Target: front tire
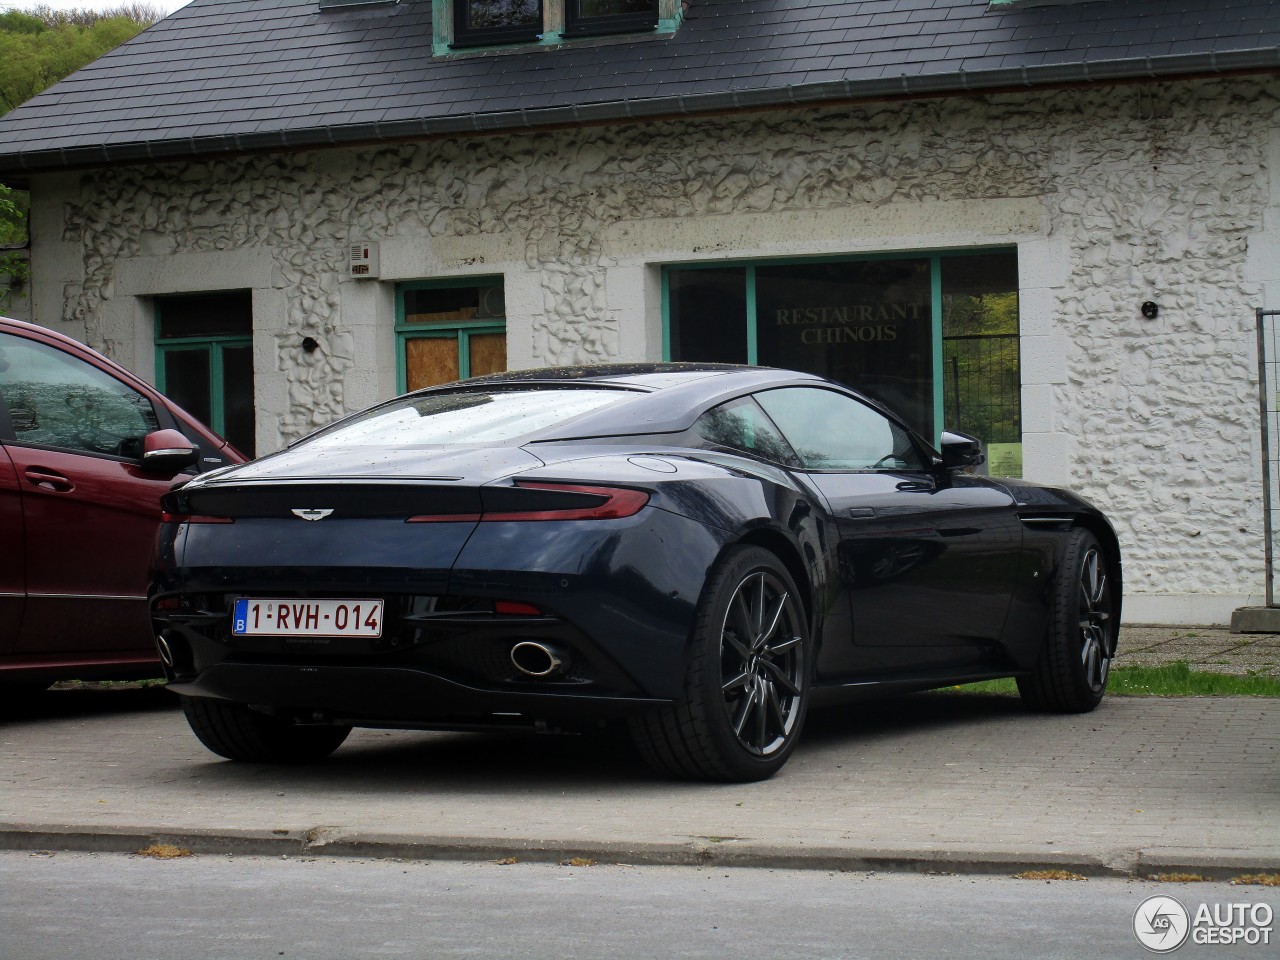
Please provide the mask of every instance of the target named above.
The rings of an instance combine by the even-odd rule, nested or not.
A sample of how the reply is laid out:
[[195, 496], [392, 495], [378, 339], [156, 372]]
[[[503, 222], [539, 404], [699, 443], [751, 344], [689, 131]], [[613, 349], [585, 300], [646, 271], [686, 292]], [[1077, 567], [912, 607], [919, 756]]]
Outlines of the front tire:
[[745, 783], [765, 779], [781, 768], [795, 748], [807, 710], [810, 670], [810, 645], [803, 601], [787, 569], [773, 553], [755, 546], [732, 547], [712, 570], [700, 600], [693, 627], [691, 656], [683, 701], [632, 719], [631, 733], [642, 756], [658, 772], [683, 778]]
[[311, 726], [290, 724], [270, 715], [253, 711], [243, 705], [215, 699], [183, 696], [181, 700], [184, 713], [195, 736], [212, 752], [230, 760], [282, 764], [300, 764], [318, 761], [332, 754], [347, 737], [352, 729], [348, 726]]
[[1118, 629], [1117, 600], [1104, 552], [1096, 536], [1086, 529], [1076, 527], [1070, 533], [1053, 592], [1053, 609], [1047, 642], [1033, 673], [1016, 680], [1023, 701], [1033, 708], [1065, 713], [1087, 712], [1095, 708], [1103, 698], [1116, 648]]

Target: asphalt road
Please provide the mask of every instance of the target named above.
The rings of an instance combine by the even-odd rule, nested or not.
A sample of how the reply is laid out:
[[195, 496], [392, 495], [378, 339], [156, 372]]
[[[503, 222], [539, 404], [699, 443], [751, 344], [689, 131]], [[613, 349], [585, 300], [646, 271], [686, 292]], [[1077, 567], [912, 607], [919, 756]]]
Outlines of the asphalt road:
[[[984, 958], [1134, 958], [1149, 956], [1132, 933], [1133, 912], [1151, 894], [1173, 894], [1194, 912], [1198, 903], [1265, 902], [1280, 910], [1277, 891], [1203, 883], [1177, 885], [1107, 879], [1044, 882], [1013, 879], [771, 870], [389, 861], [208, 857], [163, 861], [117, 855], [0, 853], [2, 960], [263, 960], [387, 960], [400, 957], [534, 960], [576, 958], [842, 958]], [[1175, 953], [1181, 960], [1274, 957], [1274, 947], [1187, 945]]]

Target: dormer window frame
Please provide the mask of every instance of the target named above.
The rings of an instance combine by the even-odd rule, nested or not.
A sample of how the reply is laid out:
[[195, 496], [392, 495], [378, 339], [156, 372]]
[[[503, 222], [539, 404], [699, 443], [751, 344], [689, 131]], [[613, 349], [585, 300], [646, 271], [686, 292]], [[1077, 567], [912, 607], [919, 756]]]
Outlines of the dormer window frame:
[[563, 33], [564, 37], [588, 36], [621, 33], [639, 33], [656, 29], [660, 18], [659, 12], [660, 6], [659, 0], [646, 0], [650, 9], [639, 13], [609, 15], [581, 13], [582, 5], [591, 0], [564, 0], [564, 22]]
[[456, 48], [466, 48], [504, 44], [536, 42], [544, 34], [547, 10], [545, 0], [535, 0], [537, 7], [536, 21], [532, 24], [507, 27], [488, 27], [474, 28], [469, 25], [472, 5], [476, 0], [452, 0], [453, 14], [453, 32], [450, 46]]
[[684, 15], [683, 0], [654, 0], [656, 19], [651, 11], [635, 14], [581, 16], [575, 0], [540, 0], [541, 28], [536, 30], [530, 27], [467, 29], [469, 5], [474, 0], [432, 0], [433, 22], [433, 55], [437, 57], [464, 57], [586, 43], [596, 40], [604, 42], [621, 38], [671, 35], [675, 33]]

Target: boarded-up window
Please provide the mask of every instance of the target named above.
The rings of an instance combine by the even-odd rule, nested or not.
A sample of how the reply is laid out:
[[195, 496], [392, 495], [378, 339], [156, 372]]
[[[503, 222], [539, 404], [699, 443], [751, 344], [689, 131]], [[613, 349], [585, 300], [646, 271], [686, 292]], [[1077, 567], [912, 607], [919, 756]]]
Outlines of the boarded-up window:
[[398, 292], [397, 344], [401, 391], [410, 391], [463, 379], [506, 371], [505, 305], [501, 278], [479, 278], [465, 281], [417, 282], [403, 285]]

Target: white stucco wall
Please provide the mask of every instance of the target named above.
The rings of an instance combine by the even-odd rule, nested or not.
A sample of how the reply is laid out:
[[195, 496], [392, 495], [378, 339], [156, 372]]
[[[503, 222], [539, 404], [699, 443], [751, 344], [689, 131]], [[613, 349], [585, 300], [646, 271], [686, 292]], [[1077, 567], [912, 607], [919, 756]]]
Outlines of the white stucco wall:
[[[1030, 478], [1068, 484], [1093, 499], [1114, 518], [1125, 552], [1130, 622], [1216, 623], [1263, 592], [1253, 310], [1280, 305], [1280, 78], [1245, 78], [912, 102], [548, 132], [44, 176], [33, 183], [34, 318], [86, 340], [148, 376], [154, 365], [149, 298], [157, 294], [247, 287], [253, 289], [259, 452], [394, 392], [394, 283], [399, 280], [503, 274], [511, 367], [661, 356], [661, 263], [1016, 244], [1019, 252], [1025, 471]], [[344, 279], [344, 244], [352, 238], [381, 241], [381, 280]], [[1140, 315], [1146, 299], [1162, 307], [1155, 321]], [[323, 345], [311, 356], [300, 349], [306, 335]]]

